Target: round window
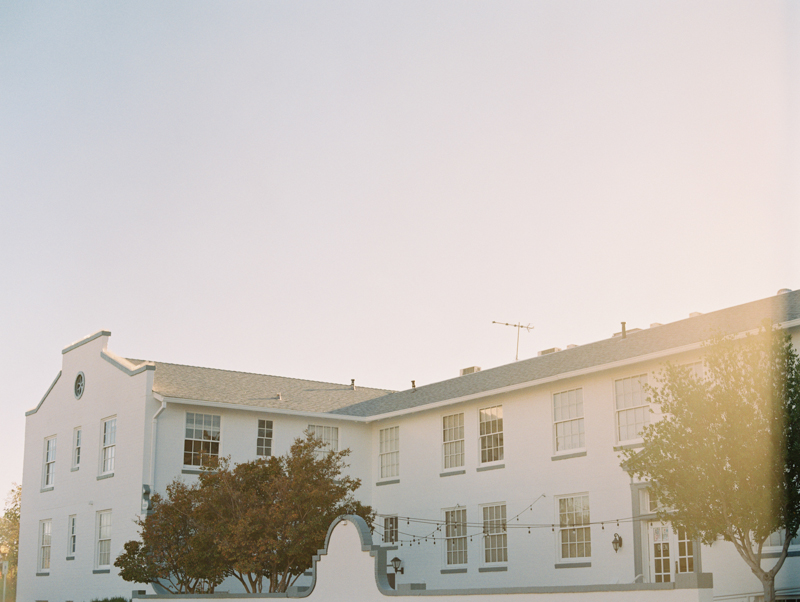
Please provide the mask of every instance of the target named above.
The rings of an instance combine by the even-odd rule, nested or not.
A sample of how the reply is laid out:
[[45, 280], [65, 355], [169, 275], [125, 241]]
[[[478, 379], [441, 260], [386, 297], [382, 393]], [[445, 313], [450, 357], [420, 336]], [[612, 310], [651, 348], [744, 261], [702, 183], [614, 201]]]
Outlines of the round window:
[[85, 377], [83, 373], [79, 372], [75, 380], [74, 387], [74, 392], [76, 399], [80, 399], [84, 391], [85, 385]]

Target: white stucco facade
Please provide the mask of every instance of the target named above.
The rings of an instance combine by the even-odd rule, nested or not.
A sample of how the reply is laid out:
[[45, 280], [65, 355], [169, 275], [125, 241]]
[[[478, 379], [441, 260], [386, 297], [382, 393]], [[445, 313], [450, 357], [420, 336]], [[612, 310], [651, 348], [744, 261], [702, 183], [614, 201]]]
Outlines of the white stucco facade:
[[[634, 483], [620, 467], [622, 447], [638, 445], [635, 437], [620, 439], [620, 420], [635, 420], [635, 410], [618, 409], [621, 392], [644, 375], [650, 379], [667, 362], [691, 364], [702, 360], [702, 328], [724, 323], [738, 333], [749, 330], [760, 313], [767, 313], [791, 333], [796, 347], [800, 346], [800, 295], [796, 292], [679, 322], [432, 385], [397, 393], [336, 385], [311, 387], [292, 379], [241, 382], [243, 387], [283, 387], [282, 391], [233, 398], [212, 390], [218, 380], [229, 379], [232, 392], [245, 377], [234, 373], [126, 360], [107, 350], [109, 333], [104, 330], [64, 349], [62, 370], [38, 407], [27, 415], [18, 590], [21, 600], [74, 601], [130, 593], [145, 586], [122, 582], [112, 564], [125, 542], [138, 537], [134, 520], [142, 513], [143, 487], [161, 493], [173, 478], [194, 479], [198, 469], [185, 463], [187, 415], [212, 416], [217, 421], [219, 454], [240, 462], [256, 459], [259, 420], [271, 421], [271, 454], [282, 454], [311, 425], [336, 428], [339, 449], [351, 449], [349, 474], [362, 480], [359, 498], [379, 512], [373, 539], [403, 560], [404, 573], [396, 576], [398, 585], [423, 583], [429, 591], [610, 585], [694, 579], [699, 584], [712, 572], [714, 599], [754, 602], [762, 587], [727, 542], [680, 551], [676, 534], [659, 524], [647, 506], [646, 485]], [[800, 598], [800, 546], [795, 546], [776, 582], [779, 594]], [[672, 547], [659, 573], [654, 560], [656, 539], [667, 538]], [[107, 470], [108, 440], [103, 424], [115, 419], [114, 467]], [[74, 463], [75, 430], [82, 430], [80, 465]], [[383, 529], [389, 516], [396, 516], [397, 542]], [[49, 529], [49, 562], [43, 563], [43, 529]], [[74, 387], [80, 373], [85, 381], [79, 399]], [[55, 462], [48, 454], [48, 439], [55, 438]], [[616, 533], [623, 543], [616, 552], [611, 544]], [[446, 433], [445, 424], [459, 425]]]

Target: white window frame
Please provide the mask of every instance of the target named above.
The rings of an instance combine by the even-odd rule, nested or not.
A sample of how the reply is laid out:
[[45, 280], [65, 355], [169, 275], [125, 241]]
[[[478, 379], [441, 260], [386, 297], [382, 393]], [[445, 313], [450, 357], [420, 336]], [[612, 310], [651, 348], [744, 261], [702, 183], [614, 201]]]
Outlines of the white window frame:
[[[203, 457], [219, 459], [221, 453], [221, 434], [222, 430], [221, 415], [187, 411], [185, 414], [184, 427], [183, 467], [195, 468], [203, 466]], [[192, 415], [191, 437], [189, 431], [189, 415]], [[202, 417], [198, 430], [197, 416]], [[189, 463], [185, 462], [189, 453]], [[210, 419], [206, 425], [205, 417]], [[205, 429], [207, 425], [210, 430]]]
[[[591, 560], [591, 532], [590, 499], [588, 491], [555, 497], [555, 522], [557, 526], [556, 549], [556, 556], [561, 563], [568, 563], [585, 562]], [[567, 506], [562, 513], [562, 500], [566, 504], [568, 500], [573, 500], [573, 508], [571, 512]], [[575, 500], [581, 499], [581, 512], [579, 517], [574, 507]], [[575, 556], [568, 547], [568, 552], [565, 557], [563, 545], [575, 545]], [[584, 503], [587, 507], [585, 514], [583, 510]], [[564, 543], [564, 535], [567, 535], [567, 541]]]
[[323, 444], [323, 448], [317, 451], [318, 459], [329, 451], [339, 452], [339, 428], [335, 426], [319, 425], [309, 424], [307, 430], [314, 436], [321, 440]]
[[50, 572], [52, 557], [52, 518], [39, 521], [38, 543], [37, 572], [46, 573]]
[[381, 479], [388, 478], [399, 477], [399, 425], [385, 428], [379, 430], [379, 452], [380, 474]]
[[[614, 380], [613, 387], [615, 440], [621, 445], [642, 442], [641, 432], [642, 428], [651, 422], [651, 407], [648, 402], [644, 387], [648, 382], [648, 374], [644, 373]], [[644, 418], [640, 428], [636, 429], [633, 437], [622, 438], [620, 421], [624, 414], [627, 428], [629, 426], [628, 417], [634, 416], [634, 429], [638, 423], [636, 410], [640, 410], [639, 415]], [[626, 405], [628, 396], [625, 390], [625, 382], [629, 383], [631, 403], [636, 402], [634, 398], [637, 394], [641, 395], [639, 405]], [[634, 382], [638, 385], [639, 392], [633, 390]], [[620, 398], [623, 404], [620, 408]], [[620, 395], [620, 386], [622, 390]]]
[[[445, 566], [450, 567], [465, 567], [468, 563], [467, 508], [463, 507], [448, 508], [443, 509], [444, 523], [443, 531], [445, 542], [443, 549]], [[460, 554], [463, 554], [463, 562], [455, 562], [461, 559]], [[451, 551], [451, 547], [457, 548]]]
[[257, 424], [256, 457], [270, 457], [272, 453], [273, 427], [273, 421], [268, 419], [263, 419], [259, 418]]
[[114, 474], [115, 467], [116, 443], [117, 417], [113, 416], [101, 420], [100, 431], [100, 448], [99, 463], [100, 475], [109, 475]]
[[77, 427], [73, 429], [73, 438], [72, 461], [72, 470], [78, 470], [80, 466], [81, 457], [82, 437], [82, 427]]
[[503, 565], [508, 563], [507, 513], [505, 501], [481, 505], [481, 513], [483, 525], [483, 564], [489, 566]]
[[77, 546], [76, 544], [77, 538], [76, 528], [77, 516], [73, 514], [68, 517], [68, 525], [67, 532], [68, 536], [67, 545], [67, 558], [74, 558]]
[[442, 469], [446, 471], [458, 468], [464, 467], [465, 463], [465, 431], [464, 422], [465, 414], [463, 412], [442, 416]]
[[[503, 413], [503, 408], [501, 404], [478, 409], [479, 439], [479, 464], [483, 465], [488, 464], [494, 464], [504, 461]], [[487, 419], [483, 420], [486, 412]]]
[[57, 442], [57, 436], [53, 435], [44, 439], [44, 445], [43, 469], [42, 480], [42, 489], [52, 489], [54, 485], [55, 470]]
[[[585, 450], [585, 418], [582, 387], [557, 392], [552, 394], [553, 439], [554, 454], [571, 453], [577, 450]], [[571, 444], [576, 436], [578, 440], [577, 446]], [[567, 441], [563, 445], [559, 446], [560, 441]], [[575, 403], [571, 403], [574, 398]], [[566, 399], [566, 404], [562, 403]]]
[[[108, 510], [98, 511], [96, 517], [96, 538], [95, 567], [98, 569], [110, 568], [113, 561], [111, 556], [112, 520], [112, 510]], [[102, 524], [107, 516], [107, 524]], [[102, 562], [107, 559], [107, 563]], [[103, 557], [107, 554], [107, 558]]]
[[397, 515], [392, 515], [390, 516], [384, 516], [384, 521], [383, 540], [384, 544], [392, 544], [399, 541], [399, 519]]

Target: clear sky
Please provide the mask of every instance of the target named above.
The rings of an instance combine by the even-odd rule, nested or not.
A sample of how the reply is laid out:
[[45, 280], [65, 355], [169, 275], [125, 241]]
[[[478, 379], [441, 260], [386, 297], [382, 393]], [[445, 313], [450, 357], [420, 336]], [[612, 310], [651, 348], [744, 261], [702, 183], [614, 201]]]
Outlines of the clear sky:
[[0, 500], [21, 474], [25, 410], [35, 407], [61, 367], [61, 348], [101, 328], [112, 330], [109, 349], [123, 356], [164, 361], [397, 389], [451, 378], [464, 366], [494, 367], [514, 360], [516, 331], [491, 321], [531, 323], [535, 330], [521, 333], [520, 356], [610, 337], [623, 320], [633, 329], [772, 296], [780, 288], [800, 287], [800, 2], [683, 1], [378, 2], [2, 2], [0, 6], [0, 408]]

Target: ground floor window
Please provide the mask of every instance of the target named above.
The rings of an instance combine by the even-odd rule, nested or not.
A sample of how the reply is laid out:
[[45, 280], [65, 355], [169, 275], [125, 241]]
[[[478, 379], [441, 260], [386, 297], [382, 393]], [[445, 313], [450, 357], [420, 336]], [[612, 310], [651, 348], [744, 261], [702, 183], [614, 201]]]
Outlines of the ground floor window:
[[398, 516], [389, 516], [384, 518], [384, 530], [383, 539], [384, 543], [394, 543], [398, 541]]
[[97, 541], [97, 567], [109, 567], [111, 564], [111, 545], [112, 515], [111, 510], [98, 512], [97, 527], [98, 538]]
[[559, 542], [559, 553], [561, 559], [566, 560], [591, 557], [591, 542], [589, 500], [588, 494], [558, 498]]
[[507, 549], [506, 505], [504, 504], [482, 506], [483, 516], [484, 552], [484, 561], [488, 563], [507, 562], [508, 558]]
[[464, 507], [445, 511], [446, 565], [456, 565], [467, 564], [468, 559], [467, 554], [467, 537], [466, 510]]
[[51, 553], [51, 520], [45, 520], [40, 522], [40, 541], [39, 564], [39, 569], [42, 571], [49, 571], [50, 567]]

